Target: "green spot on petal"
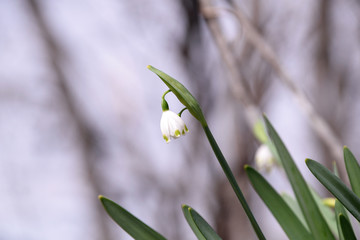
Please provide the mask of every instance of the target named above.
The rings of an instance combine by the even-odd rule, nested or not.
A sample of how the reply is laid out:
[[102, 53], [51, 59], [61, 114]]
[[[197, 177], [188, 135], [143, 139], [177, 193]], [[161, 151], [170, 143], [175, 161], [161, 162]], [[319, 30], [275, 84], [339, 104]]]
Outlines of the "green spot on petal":
[[165, 135], [163, 135], [164, 140], [167, 142], [169, 142], [169, 138]]
[[182, 133], [182, 135], [185, 135], [185, 130], [183, 130]]
[[185, 131], [188, 132], [189, 131], [186, 125], [183, 127], [185, 127]]
[[176, 130], [175, 132], [175, 136], [178, 137], [181, 135], [179, 130]]

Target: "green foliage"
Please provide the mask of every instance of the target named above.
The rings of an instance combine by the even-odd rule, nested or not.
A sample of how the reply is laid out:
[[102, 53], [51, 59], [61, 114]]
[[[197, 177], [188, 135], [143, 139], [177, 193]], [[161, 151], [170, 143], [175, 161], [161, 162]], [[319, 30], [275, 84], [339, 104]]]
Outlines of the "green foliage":
[[[301, 174], [287, 149], [276, 131], [264, 115], [265, 126], [269, 136], [266, 135], [264, 125], [260, 122], [256, 123], [253, 130], [254, 134], [261, 143], [267, 144], [280, 164], [284, 169], [295, 195], [296, 200], [286, 194], [279, 195], [260, 173], [248, 166], [244, 167], [253, 187], [277, 220], [289, 239], [324, 240], [335, 240], [333, 233], [341, 240], [356, 239], [355, 235], [345, 208], [360, 222], [360, 174], [360, 168], [359, 164], [349, 149], [344, 146], [344, 160], [353, 192], [334, 174], [317, 162], [307, 159], [306, 164], [315, 177], [337, 198], [335, 202], [335, 213], [327, 206], [323, 202], [319, 195], [310, 187]], [[182, 84], [173, 78], [152, 66], [147, 66], [150, 70], [157, 74], [179, 100], [202, 125], [205, 133], [217, 159], [250, 221], [258, 238], [266, 239], [256, 221], [228, 164], [209, 128], [198, 102]], [[164, 237], [117, 204], [102, 196], [98, 197], [111, 218], [130, 235], [137, 240], [164, 240]], [[183, 204], [182, 210], [186, 220], [196, 236], [200, 240], [222, 240], [209, 224], [193, 208]], [[337, 172], [336, 165], [334, 165], [335, 172]]]
[[221, 239], [213, 229], [195, 210], [190, 207], [186, 205], [182, 205], [182, 209], [185, 217], [188, 223], [195, 234], [199, 240], [221, 240]]
[[[335, 215], [338, 216], [341, 214], [349, 220], [347, 213], [345, 209], [342, 205], [337, 199], [335, 202]], [[342, 228], [340, 222], [339, 217], [336, 217], [336, 221], [339, 234], [339, 239], [342, 240], [346, 240], [342, 231]]]
[[182, 210], [185, 218], [191, 228], [196, 236], [199, 240], [206, 240], [206, 239], [202, 233], [199, 229], [191, 215], [190, 210], [191, 209], [190, 207], [186, 205], [182, 205]]
[[235, 178], [228, 164], [219, 147], [208, 126], [207, 126], [203, 128], [205, 132], [209, 142], [217, 159], [223, 170], [237, 197], [241, 204], [251, 223], [253, 228], [259, 239], [265, 239], [265, 237], [262, 232], [255, 218], [252, 213], [240, 188], [237, 183]]
[[168, 87], [175, 95], [178, 99], [189, 111], [202, 125], [203, 127], [207, 126], [207, 123], [198, 102], [188, 90], [178, 81], [165, 73], [154, 67], [148, 64], [147, 68], [156, 74]]
[[333, 234], [337, 236], [338, 234], [337, 226], [336, 222], [336, 218], [333, 210], [331, 209], [323, 203], [323, 201], [316, 191], [309, 186], [309, 188], [314, 199], [322, 215]]
[[114, 202], [108, 199], [103, 196], [99, 196], [99, 198], [109, 216], [124, 230], [132, 237], [137, 240], [167, 240], [164, 237], [154, 230], [123, 208]]
[[349, 240], [356, 240], [356, 237], [354, 232], [349, 221], [344, 215], [340, 213], [338, 216], [338, 217], [342, 231], [344, 239]]
[[266, 130], [262, 122], [263, 121], [258, 120], [254, 125], [253, 127], [253, 131], [254, 135], [261, 143], [265, 144], [269, 141], [268, 137], [266, 133]]
[[347, 172], [348, 176], [353, 192], [359, 197], [360, 197], [360, 168], [359, 164], [354, 156], [350, 150], [346, 147], [344, 147], [344, 159]]
[[295, 199], [293, 197], [286, 193], [282, 193], [281, 196], [283, 199], [294, 213], [301, 222], [305, 228], [309, 231], [309, 229], [307, 225], [306, 221], [303, 215], [299, 205]]
[[241, 204], [250, 221], [255, 232], [260, 239], [265, 239], [265, 238], [245, 199], [241, 190], [237, 183], [235, 178], [227, 162], [209, 128], [206, 121], [198, 102], [186, 88], [179, 82], [165, 73], [149, 65], [147, 68], [159, 76], [161, 80], [165, 83], [178, 99], [201, 124], [215, 155], [235, 193]]
[[316, 239], [335, 239], [331, 232], [326, 222], [321, 214], [319, 209], [305, 181], [292, 158], [279, 136], [267, 118], [264, 115], [265, 124], [269, 135], [276, 149], [291, 185], [308, 226], [315, 240]]
[[301, 221], [286, 203], [283, 199], [272, 187], [256, 170], [246, 165], [245, 169], [248, 176], [250, 180], [252, 185], [279, 223], [289, 238], [290, 239], [313, 239], [310, 233], [305, 227]]
[[307, 165], [310, 170], [319, 181], [335, 196], [352, 215], [360, 222], [360, 199], [336, 176], [325, 167], [319, 163], [311, 159], [307, 159], [306, 162]]

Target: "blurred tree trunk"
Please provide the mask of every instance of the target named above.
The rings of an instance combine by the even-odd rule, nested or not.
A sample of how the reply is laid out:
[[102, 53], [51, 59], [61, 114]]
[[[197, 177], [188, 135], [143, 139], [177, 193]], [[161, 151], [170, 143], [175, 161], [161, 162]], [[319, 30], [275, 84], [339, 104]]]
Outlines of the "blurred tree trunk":
[[95, 134], [81, 115], [81, 110], [77, 105], [74, 97], [74, 93], [68, 83], [62, 66], [65, 59], [64, 52], [57, 40], [53, 35], [51, 28], [48, 24], [41, 6], [42, 1], [34, 0], [29, 0], [29, 9], [34, 18], [44, 42], [44, 50], [48, 53], [50, 61], [49, 66], [54, 73], [59, 91], [62, 97], [59, 101], [63, 104], [68, 114], [72, 119], [72, 123], [77, 131], [79, 148], [81, 149], [82, 155], [80, 159], [85, 170], [85, 177], [94, 196], [92, 200], [92, 204], [94, 211], [94, 218], [97, 226], [95, 226], [98, 230], [98, 240], [109, 240], [110, 238], [106, 224], [107, 217], [103, 209], [96, 196], [101, 193], [103, 193], [100, 182], [97, 176], [96, 167], [96, 141]]

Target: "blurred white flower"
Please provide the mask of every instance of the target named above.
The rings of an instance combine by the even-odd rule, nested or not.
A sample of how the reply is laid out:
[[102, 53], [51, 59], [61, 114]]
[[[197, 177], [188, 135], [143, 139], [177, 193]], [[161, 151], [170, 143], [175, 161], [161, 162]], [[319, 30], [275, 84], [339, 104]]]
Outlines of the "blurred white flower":
[[258, 169], [261, 170], [265, 170], [268, 172], [270, 171], [273, 166], [275, 162], [274, 160], [275, 160], [273, 155], [271, 151], [267, 145], [263, 144], [257, 149], [257, 150], [255, 154], [255, 163]]
[[167, 111], [163, 111], [160, 123], [160, 127], [163, 137], [167, 143], [171, 141], [172, 138], [177, 138], [181, 136], [181, 135], [185, 135], [188, 130], [184, 122], [179, 115], [169, 110], [165, 110]]

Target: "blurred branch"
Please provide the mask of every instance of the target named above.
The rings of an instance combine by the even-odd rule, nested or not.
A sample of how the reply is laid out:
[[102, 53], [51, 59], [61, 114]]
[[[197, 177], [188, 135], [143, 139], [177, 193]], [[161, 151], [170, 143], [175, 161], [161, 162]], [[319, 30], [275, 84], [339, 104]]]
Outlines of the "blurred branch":
[[[28, 0], [29, 8], [39, 29], [44, 41], [44, 46], [49, 55], [50, 65], [54, 73], [57, 80], [58, 87], [63, 98], [62, 101], [72, 119], [80, 139], [79, 145], [80, 144], [82, 151], [82, 156], [83, 166], [85, 167], [86, 179], [94, 194], [99, 194], [103, 192], [95, 173], [95, 140], [93, 132], [81, 115], [79, 109], [76, 105], [76, 100], [75, 100], [62, 68], [63, 56], [63, 52], [56, 38], [52, 34], [50, 28], [46, 22], [46, 19], [44, 13], [41, 9], [41, 1], [37, 0]], [[99, 235], [102, 240], [110, 239], [108, 234], [104, 212], [96, 197], [93, 199], [93, 209], [96, 209], [95, 214], [95, 218], [99, 227]]]
[[209, 0], [201, 0], [202, 12], [209, 27], [213, 35], [214, 39], [226, 66], [228, 70], [228, 78], [231, 92], [234, 98], [242, 103], [245, 109], [245, 113], [249, 127], [252, 129], [257, 120], [261, 117], [261, 113], [258, 108], [255, 104], [250, 93], [249, 87], [247, 83], [237, 70], [237, 66], [236, 59], [231, 51], [228, 46], [225, 38], [221, 31], [221, 28], [216, 19], [212, 17], [214, 15], [209, 12], [209, 8], [203, 6], [209, 6]]
[[[232, 88], [240, 84], [236, 80], [240, 76], [232, 69], [235, 69], [234, 62], [234, 58], [230, 50], [226, 45], [225, 38], [222, 33], [217, 18], [220, 10], [225, 10], [230, 12], [235, 15], [241, 24], [244, 32], [244, 35], [251, 44], [258, 50], [261, 55], [272, 67], [275, 70], [283, 84], [293, 93], [303, 111], [307, 117], [312, 128], [318, 135], [320, 139], [324, 142], [334, 158], [338, 163], [342, 158], [342, 147], [340, 142], [333, 131], [322, 117], [318, 115], [314, 108], [302, 90], [298, 88], [292, 79], [279, 62], [278, 58], [272, 48], [253, 26], [240, 8], [232, 9], [213, 7], [210, 0], [202, 0], [202, 12], [216, 41], [217, 45], [232, 76], [230, 84]], [[238, 90], [236, 94], [241, 94], [242, 90]], [[236, 89], [242, 89], [241, 86], [237, 86]], [[255, 107], [254, 112], [258, 113], [259, 112]]]

